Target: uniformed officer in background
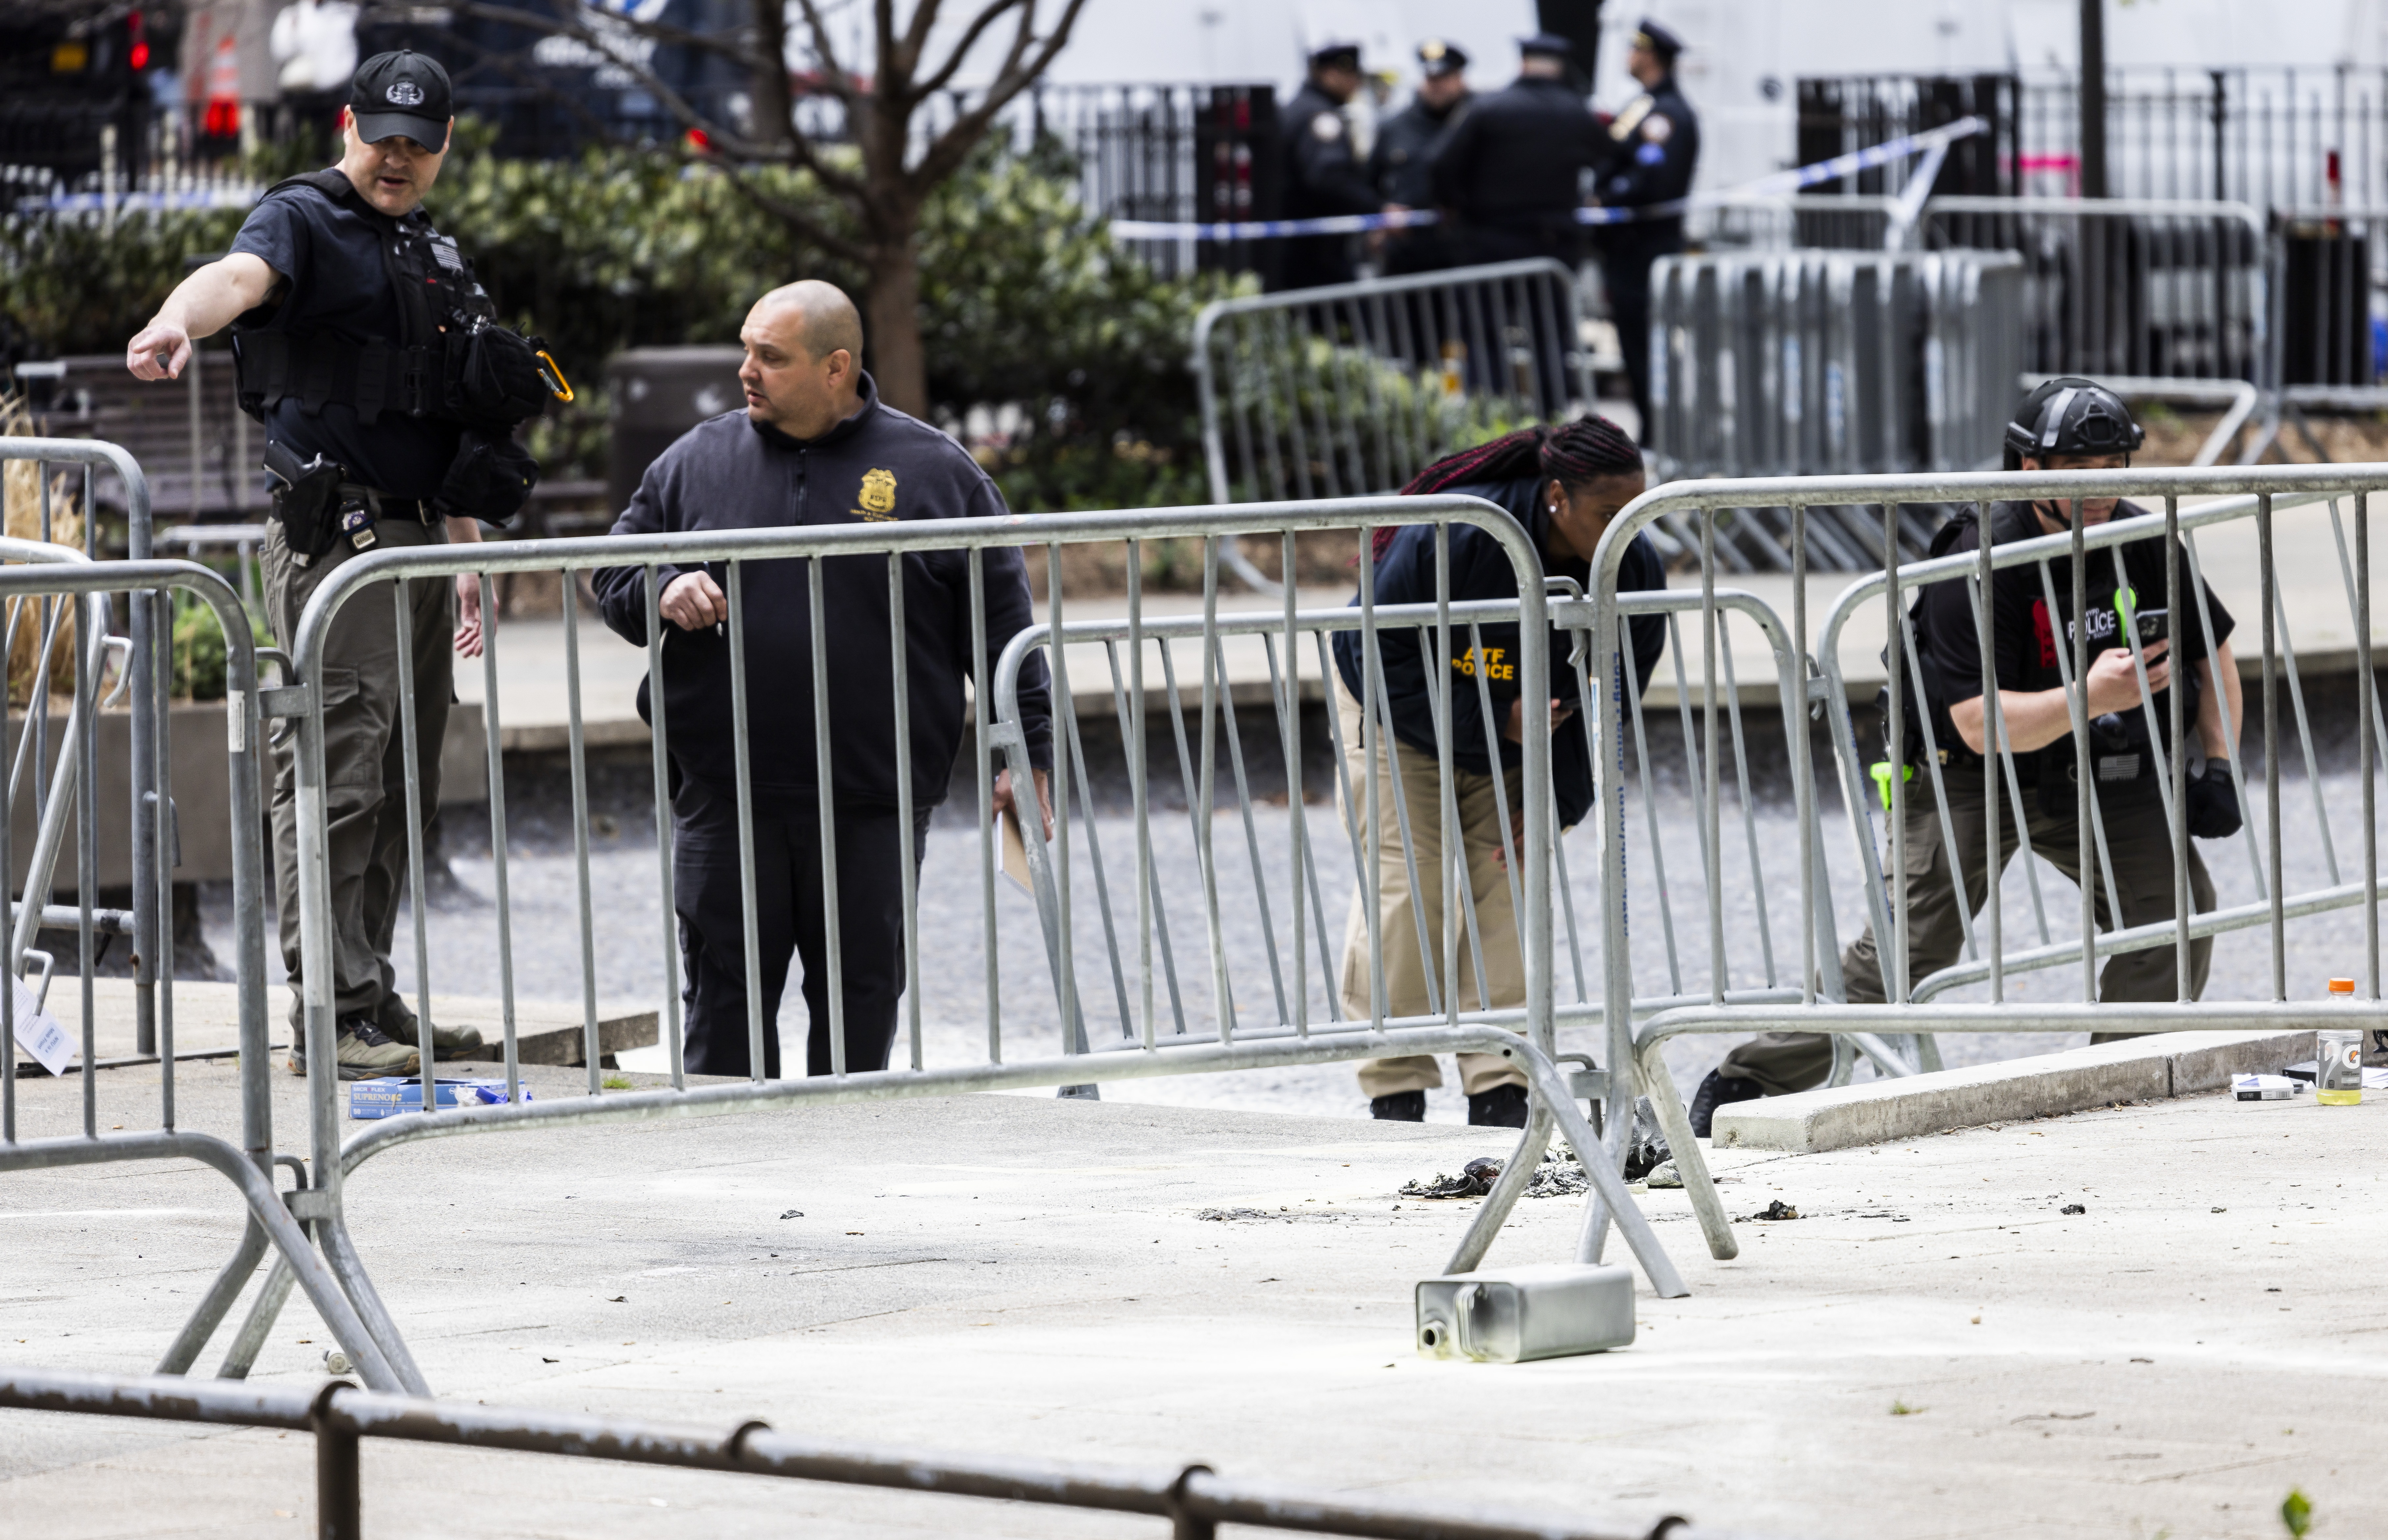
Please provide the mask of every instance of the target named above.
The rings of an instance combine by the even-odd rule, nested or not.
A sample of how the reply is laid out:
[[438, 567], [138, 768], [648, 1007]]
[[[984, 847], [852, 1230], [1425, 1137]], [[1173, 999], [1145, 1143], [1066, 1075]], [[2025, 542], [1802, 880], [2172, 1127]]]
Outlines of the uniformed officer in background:
[[[1309, 55], [1307, 81], [1288, 104], [1279, 124], [1283, 181], [1281, 217], [1291, 220], [1377, 213], [1386, 205], [1371, 187], [1342, 110], [1363, 85], [1358, 44], [1339, 41], [1324, 44]], [[1292, 289], [1351, 282], [1355, 278], [1352, 235], [1310, 235], [1286, 239], [1279, 287]]]
[[[435, 231], [420, 207], [445, 160], [452, 127], [451, 81], [437, 60], [400, 50], [372, 57], [352, 76], [338, 165], [275, 184], [247, 216], [226, 256], [194, 271], [128, 345], [128, 369], [145, 381], [180, 375], [197, 340], [232, 326], [241, 406], [265, 425], [273, 510], [261, 554], [271, 621], [282, 647], [290, 648], [307, 602], [332, 573], [364, 552], [479, 541], [479, 521], [504, 522], [525, 503], [538, 469], [512, 433], [544, 400], [540, 344], [505, 329], [454, 243]], [[398, 992], [390, 953], [409, 849], [396, 616], [378, 593], [344, 606], [323, 637], [323, 735], [337, 1075], [346, 1080], [417, 1069], [418, 1023]], [[414, 745], [425, 821], [436, 813], [455, 654], [480, 655], [484, 620], [475, 577], [411, 583]], [[293, 995], [292, 1025], [302, 1028], [294, 734], [278, 751], [272, 809], [281, 944]], [[462, 1057], [481, 1044], [474, 1028], [435, 1025], [427, 1036], [437, 1058]], [[296, 1030], [290, 1069], [303, 1073], [308, 1038]]]
[[[1659, 22], [1645, 19], [1633, 37], [1626, 69], [1645, 90], [1609, 121], [1595, 185], [1595, 200], [1606, 209], [1639, 209], [1675, 202], [1689, 195], [1699, 149], [1698, 120], [1674, 82], [1674, 63], [1685, 45]], [[1683, 219], [1681, 211], [1599, 226], [1595, 243], [1645, 442], [1651, 438], [1649, 392], [1649, 272], [1654, 260], [1683, 248]]]
[[1520, 77], [1505, 89], [1475, 99], [1435, 152], [1431, 175], [1434, 202], [1457, 216], [1460, 247], [1468, 264], [1544, 257], [1572, 261], [1579, 248], [1580, 173], [1598, 158], [1598, 126], [1587, 105], [1565, 79], [1570, 45], [1565, 37], [1539, 33], [1520, 40]]
[[[1442, 136], [1466, 115], [1472, 98], [1464, 77], [1469, 57], [1455, 45], [1435, 37], [1420, 44], [1417, 49], [1422, 79], [1409, 105], [1381, 125], [1368, 160], [1368, 177], [1390, 208], [1422, 210], [1435, 206], [1432, 173], [1433, 154]], [[1456, 235], [1438, 223], [1388, 233], [1384, 252], [1388, 275], [1440, 271], [1461, 264]]]

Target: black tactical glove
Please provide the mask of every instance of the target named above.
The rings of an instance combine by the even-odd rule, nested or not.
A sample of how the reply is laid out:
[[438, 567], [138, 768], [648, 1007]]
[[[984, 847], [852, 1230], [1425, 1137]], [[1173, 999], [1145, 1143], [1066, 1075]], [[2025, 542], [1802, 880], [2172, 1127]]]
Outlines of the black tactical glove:
[[2238, 833], [2242, 825], [2242, 815], [2228, 760], [2209, 758], [2203, 774], [2186, 780], [2186, 815], [2189, 833], [2199, 839], [2223, 839]]

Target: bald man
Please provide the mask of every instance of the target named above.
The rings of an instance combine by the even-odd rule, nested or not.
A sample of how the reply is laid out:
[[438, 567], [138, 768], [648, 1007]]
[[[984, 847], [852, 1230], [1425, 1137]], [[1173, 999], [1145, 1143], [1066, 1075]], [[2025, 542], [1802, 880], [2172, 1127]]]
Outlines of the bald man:
[[[904, 976], [902, 834], [897, 775], [910, 776], [917, 863], [933, 810], [945, 800], [965, 722], [963, 688], [980, 643], [990, 665], [1033, 617], [1024, 561], [1015, 546], [984, 553], [982, 631], [973, 634], [970, 565], [963, 550], [908, 554], [903, 559], [909, 762], [896, 760], [888, 560], [881, 554], [830, 558], [823, 573], [836, 891], [825, 891], [815, 737], [808, 560], [749, 562], [742, 577], [743, 617], [732, 617], [726, 564], [661, 566], [662, 678], [641, 683], [638, 708], [652, 722], [651, 690], [663, 688], [673, 802], [675, 899], [683, 951], [686, 1067], [692, 1075], [750, 1075], [749, 993], [760, 993], [765, 1076], [781, 1075], [778, 1012], [793, 955], [802, 958], [808, 1075], [832, 1073], [826, 916], [835, 905], [847, 1071], [883, 1070], [892, 1047]], [[742, 329], [743, 407], [697, 425], [654, 461], [613, 530], [616, 535], [1005, 516], [1002, 496], [972, 457], [942, 432], [883, 404], [861, 363], [862, 322], [851, 299], [832, 285], [807, 280], [770, 291], [754, 305]], [[756, 904], [756, 955], [746, 955], [728, 626], [744, 637]], [[646, 645], [647, 568], [629, 566], [594, 574], [606, 621], [630, 643]], [[1049, 761], [1048, 688], [1042, 660], [1033, 655], [1020, 674], [1020, 704], [1042, 803]], [[1008, 773], [995, 784], [998, 810], [1011, 804]]]

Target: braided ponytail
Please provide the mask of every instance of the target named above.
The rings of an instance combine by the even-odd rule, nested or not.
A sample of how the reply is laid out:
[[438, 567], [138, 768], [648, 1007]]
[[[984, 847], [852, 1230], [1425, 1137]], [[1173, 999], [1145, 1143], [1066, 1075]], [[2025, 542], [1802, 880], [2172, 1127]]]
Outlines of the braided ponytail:
[[[1558, 426], [1535, 426], [1444, 457], [1421, 469], [1400, 491], [1404, 496], [1432, 495], [1458, 486], [1529, 477], [1558, 480], [1573, 489], [1609, 476], [1641, 473], [1645, 466], [1639, 448], [1617, 424], [1594, 413]], [[1376, 529], [1372, 546], [1376, 559], [1383, 559], [1399, 527], [1387, 526]]]

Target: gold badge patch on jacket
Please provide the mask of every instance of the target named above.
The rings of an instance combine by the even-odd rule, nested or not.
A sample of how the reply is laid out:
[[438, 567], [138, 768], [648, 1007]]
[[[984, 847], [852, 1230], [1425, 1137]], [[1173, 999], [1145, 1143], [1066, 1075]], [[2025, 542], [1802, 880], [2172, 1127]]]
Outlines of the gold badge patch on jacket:
[[854, 510], [857, 515], [870, 521], [892, 521], [896, 505], [896, 478], [891, 470], [875, 468], [867, 472], [861, 479], [858, 496], [859, 507]]

